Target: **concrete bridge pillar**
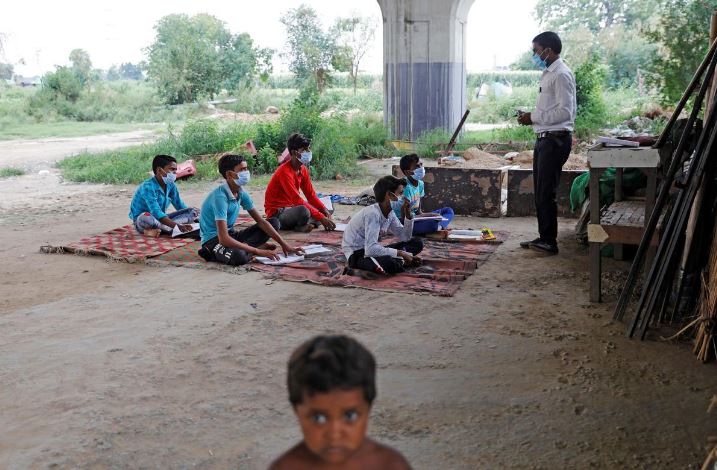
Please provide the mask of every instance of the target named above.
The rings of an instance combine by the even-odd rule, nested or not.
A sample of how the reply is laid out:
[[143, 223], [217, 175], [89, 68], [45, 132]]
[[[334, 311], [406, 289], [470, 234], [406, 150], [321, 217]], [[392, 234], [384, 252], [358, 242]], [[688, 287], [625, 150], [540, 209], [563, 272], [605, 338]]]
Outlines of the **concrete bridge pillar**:
[[458, 123], [466, 107], [466, 85], [465, 46], [467, 15], [474, 0], [377, 0], [382, 10], [384, 46], [384, 121], [396, 138], [415, 139], [424, 131], [439, 128], [452, 131]]

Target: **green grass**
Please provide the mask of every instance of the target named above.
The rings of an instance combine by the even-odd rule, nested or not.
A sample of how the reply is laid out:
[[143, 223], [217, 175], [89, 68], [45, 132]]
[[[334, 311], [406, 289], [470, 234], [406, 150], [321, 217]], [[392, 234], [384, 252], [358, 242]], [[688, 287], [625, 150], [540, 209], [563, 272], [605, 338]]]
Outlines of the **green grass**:
[[[215, 121], [191, 121], [177, 134], [170, 128], [168, 134], [154, 142], [138, 146], [107, 151], [99, 153], [84, 153], [64, 159], [57, 166], [62, 169], [65, 178], [72, 181], [117, 184], [135, 184], [146, 178], [154, 156], [158, 154], [174, 155], [180, 162], [192, 158], [197, 168], [196, 180], [212, 180], [217, 178], [217, 162], [219, 154], [227, 152], [243, 153], [243, 144], [250, 139], [256, 139], [262, 129], [269, 128], [282, 134], [275, 149], [265, 144], [259, 146], [259, 157], [249, 159], [250, 170], [256, 175], [271, 174], [277, 165], [276, 155], [282, 151], [288, 134], [294, 131], [293, 126], [283, 130], [275, 123], [234, 123], [224, 126]], [[312, 145], [314, 156], [312, 171], [315, 179], [331, 179], [338, 175], [342, 177], [350, 177], [362, 174], [363, 170], [356, 163], [361, 152], [362, 144], [370, 145], [385, 141], [385, 133], [378, 134], [376, 125], [370, 122], [355, 121], [351, 122], [341, 117], [325, 118], [316, 118], [311, 122], [317, 126]]]
[[[605, 116], [587, 116], [579, 114], [576, 124], [576, 133], [578, 137], [587, 139], [607, 128], [611, 128], [623, 121], [640, 114], [647, 109], [656, 105], [657, 98], [649, 94], [641, 94], [634, 88], [609, 89], [602, 92], [606, 112]], [[474, 122], [496, 124], [508, 122], [515, 123], [515, 109], [523, 109], [529, 111], [534, 108], [537, 94], [536, 87], [513, 87], [513, 94], [509, 96], [503, 96], [499, 98], [490, 95], [479, 100], [473, 100], [468, 104], [471, 111], [468, 122]], [[524, 140], [531, 132], [529, 127], [511, 127], [510, 128], [476, 133], [474, 138], [479, 142], [488, 141], [494, 141]]]
[[6, 178], [10, 177], [21, 176], [25, 174], [25, 171], [22, 169], [14, 167], [2, 167], [4, 168], [0, 168], [0, 178]]
[[23, 124], [8, 124], [0, 125], [0, 140], [25, 139], [35, 139], [51, 137], [74, 137], [140, 130], [160, 130], [165, 125], [157, 123], [126, 123], [92, 122], [60, 121], [58, 122], [46, 122]]

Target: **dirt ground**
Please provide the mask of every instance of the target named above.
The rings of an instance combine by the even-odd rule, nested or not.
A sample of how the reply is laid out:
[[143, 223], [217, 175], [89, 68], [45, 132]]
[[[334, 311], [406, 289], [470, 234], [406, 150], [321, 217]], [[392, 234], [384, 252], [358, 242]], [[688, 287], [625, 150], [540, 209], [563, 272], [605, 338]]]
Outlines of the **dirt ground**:
[[[369, 434], [401, 450], [416, 469], [537, 468], [700, 468], [706, 436], [717, 433], [716, 421], [705, 413], [709, 398], [717, 391], [717, 368], [699, 364], [685, 345], [626, 340], [623, 325], [610, 322], [616, 293], [609, 292], [603, 305], [588, 302], [587, 253], [572, 240], [572, 220], [561, 220], [561, 255], [548, 258], [519, 249], [518, 242], [535, 234], [534, 218], [495, 219], [457, 218], [456, 226], [476, 228], [485, 225], [511, 233], [509, 240], [450, 298], [373, 292], [267, 280], [258, 273], [242, 274], [108, 262], [100, 258], [39, 254], [41, 244], [67, 242], [126, 223], [131, 187], [64, 184], [55, 172], [0, 181], [0, 430], [0, 467], [11, 469], [44, 468], [142, 468], [261, 469], [300, 437], [287, 398], [284, 369], [291, 350], [315, 333], [338, 332], [354, 335], [372, 349], [379, 363], [378, 392]], [[198, 205], [212, 184], [184, 185], [184, 200]], [[342, 192], [341, 184], [320, 185], [325, 192]], [[607, 271], [627, 270], [627, 263], [607, 264]], [[250, 187], [256, 202], [261, 203], [262, 187]], [[339, 216], [351, 214], [353, 208], [339, 205]], [[373, 169], [379, 173], [391, 163], [386, 161]]]

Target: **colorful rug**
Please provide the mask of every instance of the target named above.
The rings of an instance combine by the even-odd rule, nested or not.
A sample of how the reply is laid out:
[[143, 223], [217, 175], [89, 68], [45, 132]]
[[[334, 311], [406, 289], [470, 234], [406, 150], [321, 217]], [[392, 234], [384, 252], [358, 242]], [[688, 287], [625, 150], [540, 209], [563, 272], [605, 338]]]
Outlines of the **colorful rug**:
[[142, 261], [148, 258], [155, 257], [192, 243], [195, 240], [183, 238], [171, 238], [163, 236], [156, 238], [147, 237], [137, 232], [132, 224], [118, 228], [65, 245], [55, 246], [42, 246], [41, 251], [47, 253], [65, 252], [88, 255], [97, 255], [120, 261], [135, 262]]
[[[293, 245], [322, 244], [332, 249], [332, 253], [288, 265], [272, 266], [255, 263], [237, 268], [207, 262], [197, 255], [200, 242], [194, 242], [175, 249], [151, 260], [147, 264], [160, 265], [170, 265], [194, 268], [217, 269], [234, 272], [242, 272], [248, 269], [264, 273], [268, 277], [290, 281], [307, 282], [328, 286], [352, 287], [389, 292], [424, 293], [440, 296], [452, 296], [457, 292], [461, 285], [498, 247], [500, 243], [461, 243], [426, 240], [424, 250], [420, 255], [424, 265], [393, 276], [381, 276], [366, 272], [347, 268], [345, 257], [340, 251], [341, 233], [318, 230], [308, 234], [282, 232], [283, 237]], [[505, 240], [505, 234], [497, 234], [500, 240]], [[381, 243], [391, 243], [390, 238]]]
[[[485, 262], [488, 258], [507, 237], [505, 233], [495, 232], [499, 240], [482, 243], [468, 243], [425, 240], [424, 250], [420, 255], [424, 265], [394, 276], [384, 276], [347, 268], [345, 258], [340, 249], [343, 233], [318, 230], [309, 233], [281, 232], [288, 243], [295, 246], [322, 244], [331, 249], [332, 253], [288, 265], [272, 266], [255, 263], [239, 267], [233, 267], [204, 261], [197, 253], [201, 242], [190, 239], [161, 237], [153, 238], [140, 235], [131, 224], [62, 246], [43, 246], [40, 250], [46, 253], [71, 253], [104, 256], [113, 260], [131, 262], [144, 262], [149, 265], [162, 266], [168, 265], [204, 269], [214, 269], [235, 273], [251, 270], [264, 273], [268, 277], [290, 281], [315, 283], [320, 285], [361, 288], [389, 292], [424, 293], [440, 296], [453, 296], [464, 280], [473, 274], [479, 265]], [[243, 229], [253, 222], [249, 217], [242, 217], [237, 225]], [[393, 243], [396, 239], [389, 238], [381, 240], [383, 244]]]

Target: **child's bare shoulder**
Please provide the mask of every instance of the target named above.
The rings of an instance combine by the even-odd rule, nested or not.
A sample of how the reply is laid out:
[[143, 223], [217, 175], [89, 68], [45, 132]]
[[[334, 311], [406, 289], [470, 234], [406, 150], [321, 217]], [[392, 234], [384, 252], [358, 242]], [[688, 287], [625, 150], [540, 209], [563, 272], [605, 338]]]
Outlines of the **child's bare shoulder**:
[[302, 442], [287, 451], [273, 462], [270, 466], [268, 470], [295, 470], [310, 469], [314, 468], [313, 465], [310, 454]]
[[367, 456], [371, 463], [371, 468], [379, 468], [385, 470], [410, 470], [411, 466], [402, 454], [396, 450], [388, 446], [384, 445], [372, 440], [368, 440], [370, 445], [368, 449]]

